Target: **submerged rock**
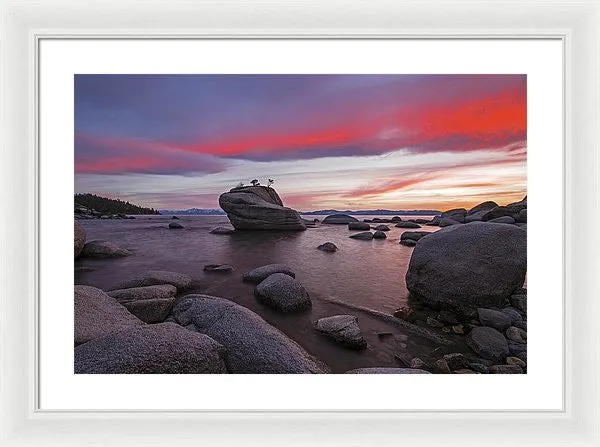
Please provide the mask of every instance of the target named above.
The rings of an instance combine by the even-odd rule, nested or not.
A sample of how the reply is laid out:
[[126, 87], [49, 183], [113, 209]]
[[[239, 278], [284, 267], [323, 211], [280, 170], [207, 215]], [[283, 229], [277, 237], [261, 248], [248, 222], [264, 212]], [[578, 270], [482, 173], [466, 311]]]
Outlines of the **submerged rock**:
[[191, 331], [173, 323], [162, 323], [160, 324], [139, 326], [112, 333], [79, 346], [75, 350], [74, 365], [76, 374], [195, 374], [228, 373], [224, 360], [225, 348], [208, 336]]
[[402, 228], [421, 228], [421, 224], [420, 226], [418, 223], [406, 221], [404, 221], [396, 223], [395, 227]]
[[235, 233], [235, 230], [230, 228], [222, 227], [218, 227], [210, 231], [211, 234], [227, 235]]
[[367, 342], [363, 337], [359, 326], [357, 317], [350, 315], [336, 315], [329, 317], [321, 318], [315, 322], [315, 326], [316, 330], [333, 339], [340, 344], [351, 349], [361, 350], [367, 348]]
[[170, 223], [169, 224], [169, 229], [182, 229], [184, 228], [183, 225], [178, 222], [172, 222]]
[[118, 258], [128, 256], [132, 254], [132, 252], [126, 249], [124, 249], [111, 242], [102, 240], [95, 240], [86, 243], [81, 252], [81, 257], [106, 258]]
[[233, 272], [234, 269], [232, 265], [226, 264], [208, 264], [210, 265], [205, 265], [203, 269], [205, 272], [214, 273], [229, 273]]
[[296, 312], [305, 310], [310, 308], [312, 304], [309, 294], [301, 284], [293, 278], [283, 273], [274, 273], [268, 277], [256, 286], [254, 293], [258, 301], [282, 312]]
[[387, 237], [386, 233], [380, 230], [378, 230], [373, 234], [373, 238], [376, 239], [386, 239]]
[[133, 326], [139, 326], [145, 323], [133, 315], [122, 305], [101, 290], [95, 287], [80, 285], [74, 285], [74, 342], [76, 346], [94, 339], [108, 334], [112, 332], [130, 328]]
[[391, 229], [386, 225], [379, 225], [375, 227], [374, 230], [379, 231], [388, 231]]
[[401, 241], [406, 240], [412, 240], [417, 241], [421, 239], [421, 238], [433, 233], [428, 232], [424, 231], [405, 231], [405, 232], [401, 234]]
[[236, 187], [219, 196], [219, 204], [226, 213], [231, 223], [236, 230], [285, 230], [300, 231], [305, 230], [306, 226], [297, 211], [283, 206], [281, 199], [273, 188], [261, 186]]
[[261, 282], [269, 276], [276, 273], [282, 273], [287, 275], [295, 279], [295, 273], [291, 269], [291, 268], [283, 264], [270, 264], [268, 265], [262, 266], [254, 269], [248, 272], [243, 275], [243, 281], [252, 283], [257, 284]]
[[172, 315], [176, 322], [187, 328], [207, 335], [226, 347], [226, 363], [230, 372], [255, 374], [262, 373], [272, 374], [291, 373], [327, 373], [327, 367], [307, 353], [302, 347], [250, 310], [226, 299], [204, 295], [187, 295], [174, 306]]
[[369, 232], [363, 232], [355, 234], [354, 234], [348, 237], [355, 239], [362, 240], [372, 240], [373, 238], [373, 233]]
[[86, 240], [86, 233], [82, 226], [76, 221], [74, 221], [74, 258], [79, 257], [84, 247]]
[[345, 224], [343, 225], [348, 224], [352, 222], [358, 222], [358, 219], [355, 218], [351, 216], [343, 214], [335, 214], [327, 216], [323, 219], [322, 223], [325, 224], [338, 224], [340, 225]]
[[430, 234], [420, 240], [413, 251], [406, 276], [406, 286], [414, 297], [435, 308], [441, 308], [468, 315], [473, 313], [477, 307], [501, 307], [504, 301], [517, 289], [523, 285], [527, 267], [526, 232], [512, 225], [475, 222], [464, 225], [453, 226]]
[[167, 271], [152, 270], [145, 273], [140, 277], [127, 280], [120, 283], [110, 290], [125, 289], [157, 285], [169, 284], [176, 287], [179, 290], [188, 288], [192, 282], [192, 278], [187, 275], [175, 272]]
[[350, 222], [348, 225], [348, 229], [351, 230], [370, 230], [370, 226], [368, 223], [362, 222]]
[[330, 253], [334, 252], [338, 250], [338, 247], [334, 244], [331, 242], [325, 242], [325, 243], [318, 246], [317, 249], [322, 250], [320, 251], [330, 252]]
[[370, 367], [368, 368], [359, 368], [347, 371], [346, 370], [346, 374], [430, 374], [430, 372], [425, 370], [412, 368], [404, 368], [382, 367]]

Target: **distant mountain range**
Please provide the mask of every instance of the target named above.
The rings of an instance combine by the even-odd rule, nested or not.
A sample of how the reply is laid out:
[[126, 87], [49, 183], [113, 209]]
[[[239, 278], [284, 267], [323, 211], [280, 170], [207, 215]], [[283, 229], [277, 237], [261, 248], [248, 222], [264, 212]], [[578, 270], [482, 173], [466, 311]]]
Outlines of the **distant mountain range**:
[[[410, 216], [435, 215], [442, 213], [438, 210], [360, 210], [354, 211], [346, 210], [342, 211], [330, 209], [328, 210], [323, 210], [304, 212], [299, 213], [303, 215], [325, 215], [338, 214], [361, 215], [406, 215]], [[160, 213], [164, 215], [225, 215], [226, 213], [220, 209], [204, 209], [193, 208], [185, 210], [159, 210]]]

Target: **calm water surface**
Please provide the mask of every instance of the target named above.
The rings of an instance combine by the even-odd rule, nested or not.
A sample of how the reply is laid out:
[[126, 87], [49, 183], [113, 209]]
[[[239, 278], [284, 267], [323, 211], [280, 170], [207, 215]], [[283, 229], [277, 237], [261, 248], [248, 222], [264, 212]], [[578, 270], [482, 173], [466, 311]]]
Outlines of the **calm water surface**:
[[[87, 233], [87, 240], [101, 239], [111, 241], [132, 251], [134, 255], [123, 258], [105, 260], [81, 259], [76, 261], [75, 283], [95, 286], [105, 290], [110, 289], [119, 282], [153, 269], [169, 270], [188, 274], [197, 281], [195, 291], [231, 299], [253, 310], [300, 343], [310, 352], [328, 363], [336, 373], [355, 367], [376, 366], [398, 366], [394, 355], [400, 349], [411, 350], [413, 355], [426, 356], [434, 347], [428, 342], [393, 330], [395, 336], [389, 339], [377, 337], [376, 332], [382, 330], [381, 322], [362, 314], [356, 314], [369, 344], [369, 351], [361, 353], [346, 350], [326, 341], [312, 329], [312, 321], [324, 316], [353, 312], [324, 300], [330, 298], [388, 313], [407, 303], [408, 292], [405, 283], [405, 275], [413, 248], [399, 245], [400, 234], [414, 229], [395, 228], [391, 223], [385, 240], [360, 241], [348, 238], [356, 231], [349, 231], [346, 225], [320, 225], [302, 232], [242, 232], [231, 235], [209, 234], [210, 230], [218, 226], [230, 226], [227, 216], [179, 216], [184, 229], [176, 230], [167, 229], [171, 216], [139, 216], [134, 220], [79, 220]], [[253, 285], [242, 282], [241, 277], [243, 273], [259, 266], [272, 263], [282, 263], [290, 266], [313, 300], [313, 309], [303, 314], [283, 315], [257, 303], [253, 295]], [[205, 273], [202, 268], [207, 264], [233, 264], [234, 273], [228, 275]], [[335, 254], [318, 251], [317, 246], [328, 241], [336, 244], [339, 249]], [[437, 227], [422, 226], [422, 231], [437, 231]], [[359, 216], [360, 220], [388, 216]], [[326, 216], [305, 216], [310, 219]]]

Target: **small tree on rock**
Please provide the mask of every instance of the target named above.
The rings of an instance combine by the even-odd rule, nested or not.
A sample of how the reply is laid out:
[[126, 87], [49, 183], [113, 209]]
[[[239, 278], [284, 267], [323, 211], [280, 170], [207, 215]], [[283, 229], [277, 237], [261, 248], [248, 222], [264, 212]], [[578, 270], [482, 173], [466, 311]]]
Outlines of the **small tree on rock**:
[[254, 186], [259, 186], [260, 184], [258, 180], [257, 179], [253, 179], [250, 183]]
[[272, 179], [268, 179], [268, 187], [270, 187], [274, 182], [274, 180]]

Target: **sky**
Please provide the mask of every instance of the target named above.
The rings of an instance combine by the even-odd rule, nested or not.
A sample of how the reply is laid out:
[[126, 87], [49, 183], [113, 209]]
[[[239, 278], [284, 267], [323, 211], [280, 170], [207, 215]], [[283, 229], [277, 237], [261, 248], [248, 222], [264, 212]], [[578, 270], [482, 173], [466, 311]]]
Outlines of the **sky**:
[[526, 193], [526, 75], [290, 75], [75, 75], [75, 192], [96, 194], [158, 209], [218, 208], [218, 196], [241, 183], [248, 184], [255, 178], [264, 184], [271, 178], [285, 205], [303, 211], [326, 209], [446, 209], [471, 206], [490, 199], [502, 204], [520, 200]]

